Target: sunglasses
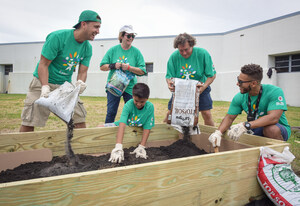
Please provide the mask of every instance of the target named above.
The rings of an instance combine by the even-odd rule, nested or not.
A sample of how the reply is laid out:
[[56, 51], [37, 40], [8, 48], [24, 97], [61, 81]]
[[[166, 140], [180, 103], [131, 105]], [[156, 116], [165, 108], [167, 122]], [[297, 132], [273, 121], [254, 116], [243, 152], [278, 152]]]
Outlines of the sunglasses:
[[135, 36], [134, 34], [127, 34], [129, 35], [124, 35], [129, 39], [132, 37], [134, 40]]
[[255, 80], [244, 81], [240, 80], [238, 76], [237, 79], [237, 80], [239, 84], [240, 84], [251, 82]]

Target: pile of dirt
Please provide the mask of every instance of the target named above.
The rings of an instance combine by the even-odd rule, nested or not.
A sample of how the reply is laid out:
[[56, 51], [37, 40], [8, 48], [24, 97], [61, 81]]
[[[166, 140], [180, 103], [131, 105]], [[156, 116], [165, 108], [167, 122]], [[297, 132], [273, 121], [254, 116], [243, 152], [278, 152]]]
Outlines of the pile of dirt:
[[205, 151], [200, 149], [190, 141], [181, 139], [168, 146], [154, 147], [146, 148], [148, 159], [136, 158], [134, 154], [130, 154], [136, 147], [124, 148], [124, 156], [125, 160], [121, 164], [116, 163], [112, 163], [108, 162], [110, 154], [99, 156], [95, 156], [79, 154], [75, 155], [77, 160], [75, 165], [71, 164], [70, 163], [69, 159], [66, 155], [53, 157], [52, 161], [48, 162], [37, 162], [24, 164], [11, 170], [2, 171], [0, 174], [0, 183], [12, 182], [16, 181], [25, 180], [43, 177], [48, 177], [52, 176], [96, 170], [101, 169], [117, 167], [131, 165], [164, 160], [198, 155], [207, 154]]

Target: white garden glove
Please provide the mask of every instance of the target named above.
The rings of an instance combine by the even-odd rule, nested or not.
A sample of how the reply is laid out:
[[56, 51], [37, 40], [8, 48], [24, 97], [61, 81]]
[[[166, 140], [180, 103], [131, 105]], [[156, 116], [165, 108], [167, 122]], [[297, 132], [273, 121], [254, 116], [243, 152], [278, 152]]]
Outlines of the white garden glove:
[[85, 90], [87, 86], [86, 83], [81, 80], [77, 80], [76, 84], [75, 82], [76, 88], [79, 84], [80, 85], [80, 89], [79, 94], [82, 94], [84, 90]]
[[213, 147], [220, 147], [222, 133], [218, 130], [217, 130], [209, 136], [208, 140], [212, 143]]
[[241, 123], [231, 126], [229, 130], [228, 131], [228, 135], [232, 140], [237, 141], [243, 133], [247, 132], [247, 130], [244, 125], [244, 123]]
[[146, 153], [145, 146], [141, 145], [140, 143], [139, 146], [132, 152], [129, 153], [132, 154], [136, 154], [136, 158], [142, 157], [141, 158], [147, 159], [147, 157], [148, 157]]
[[116, 163], [122, 163], [120, 162], [124, 160], [124, 152], [122, 148], [123, 148], [122, 144], [118, 143], [114, 146], [116, 147], [112, 150], [110, 157], [109, 162]]
[[43, 85], [41, 88], [41, 93], [40, 97], [43, 97], [48, 98], [50, 91], [50, 86], [48, 85]]

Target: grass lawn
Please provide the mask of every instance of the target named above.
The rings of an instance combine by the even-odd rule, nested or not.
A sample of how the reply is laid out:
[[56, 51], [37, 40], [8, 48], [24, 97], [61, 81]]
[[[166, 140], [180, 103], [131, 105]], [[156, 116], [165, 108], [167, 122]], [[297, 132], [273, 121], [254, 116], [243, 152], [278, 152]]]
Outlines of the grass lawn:
[[[0, 94], [0, 133], [9, 133], [18, 132], [21, 122], [21, 118], [20, 118], [23, 107], [23, 102], [25, 98], [25, 94]], [[289, 123], [292, 128], [292, 135], [288, 141], [291, 145], [290, 150], [296, 157], [292, 164], [294, 171], [300, 171], [300, 107], [288, 107], [286, 114]], [[86, 97], [84, 96], [80, 98], [83, 100], [87, 113], [87, 118], [86, 122], [88, 129], [104, 123], [106, 114], [106, 97]], [[218, 101], [214, 101], [212, 113], [216, 126], [218, 126], [227, 112], [230, 102]], [[167, 107], [168, 99], [149, 99], [155, 105], [155, 123], [163, 123], [163, 120], [167, 111]], [[35, 131], [65, 129], [66, 125], [58, 118], [55, 115], [51, 114], [45, 127], [41, 128], [36, 128]], [[234, 123], [242, 122], [246, 120], [246, 116], [244, 113], [238, 116]], [[116, 119], [119, 119], [124, 103], [121, 101]], [[203, 124], [202, 118], [200, 118], [198, 123]]]

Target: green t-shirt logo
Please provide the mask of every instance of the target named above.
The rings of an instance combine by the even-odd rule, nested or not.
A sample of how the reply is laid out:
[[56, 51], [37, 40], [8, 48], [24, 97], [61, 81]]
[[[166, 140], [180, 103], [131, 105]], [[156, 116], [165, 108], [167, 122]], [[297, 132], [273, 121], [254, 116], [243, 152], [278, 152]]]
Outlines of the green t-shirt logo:
[[68, 70], [71, 71], [73, 67], [75, 70], [75, 67], [79, 64], [80, 60], [81, 60], [83, 59], [79, 57], [79, 54], [78, 56], [76, 51], [73, 56], [70, 52], [69, 56], [68, 56], [62, 61], [64, 62], [63, 66], [68, 67], [64, 70]]
[[181, 67], [183, 68], [180, 70], [180, 75], [182, 79], [190, 80], [189, 79], [191, 78], [189, 77], [194, 77], [194, 74], [197, 72], [190, 66], [192, 65], [185, 64], [187, 65]]
[[118, 64], [119, 63], [123, 63], [128, 64], [129, 63], [126, 57], [124, 56], [120, 57], [119, 56], [119, 59], [117, 59]]

